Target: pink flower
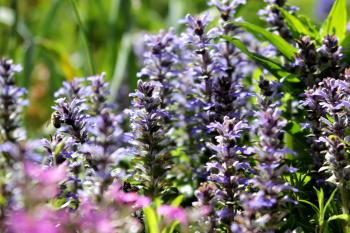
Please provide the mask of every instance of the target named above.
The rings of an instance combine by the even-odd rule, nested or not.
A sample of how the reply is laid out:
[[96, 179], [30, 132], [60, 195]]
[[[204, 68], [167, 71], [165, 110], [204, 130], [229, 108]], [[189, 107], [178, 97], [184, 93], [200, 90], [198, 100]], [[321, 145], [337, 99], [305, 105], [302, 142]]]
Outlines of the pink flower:
[[147, 197], [139, 195], [135, 192], [127, 193], [119, 191], [115, 197], [117, 202], [124, 204], [128, 204], [132, 205], [133, 208], [143, 208], [147, 206], [151, 203], [151, 200]]
[[51, 184], [57, 184], [63, 180], [64, 180], [67, 174], [66, 164], [64, 163], [57, 167], [46, 167], [42, 166], [30, 162], [26, 162], [28, 163], [25, 163], [25, 170], [26, 174], [34, 179], [35, 179], [41, 183], [50, 185]]
[[[25, 173], [36, 182], [36, 186], [33, 190], [31, 197], [36, 200], [53, 198], [57, 194], [58, 190], [58, 184], [63, 181], [66, 177], [67, 173], [67, 168], [65, 163], [57, 167], [46, 167], [30, 162], [25, 162], [24, 167]], [[41, 192], [37, 192], [38, 189]]]
[[84, 233], [85, 232], [92, 232], [107, 233], [111, 233], [115, 232], [115, 227], [113, 223], [113, 211], [110, 209], [99, 209], [88, 200], [86, 199], [87, 200], [82, 200], [82, 202], [80, 206], [80, 214], [81, 212], [80, 220], [80, 225]]
[[187, 223], [186, 214], [183, 208], [179, 207], [175, 207], [168, 205], [161, 205], [158, 209], [158, 213], [163, 216], [167, 219], [172, 220], [178, 220], [180, 223], [185, 224]]
[[7, 224], [11, 233], [59, 233], [61, 232], [58, 225], [57, 219], [54, 212], [50, 210], [46, 209], [40, 209], [30, 214], [22, 210], [15, 211], [11, 212], [7, 219]]
[[134, 208], [143, 208], [149, 205], [150, 205], [151, 201], [148, 197], [140, 195], [135, 192], [125, 193], [127, 192], [122, 191], [120, 186], [117, 184], [113, 184], [110, 189], [110, 193], [115, 199], [118, 203], [130, 205]]

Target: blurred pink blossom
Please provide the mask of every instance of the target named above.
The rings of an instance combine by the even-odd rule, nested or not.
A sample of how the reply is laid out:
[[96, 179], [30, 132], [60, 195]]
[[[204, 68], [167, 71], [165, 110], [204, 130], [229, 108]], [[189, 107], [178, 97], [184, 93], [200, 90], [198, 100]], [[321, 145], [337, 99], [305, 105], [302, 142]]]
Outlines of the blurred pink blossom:
[[82, 202], [80, 206], [80, 225], [82, 232], [90, 232], [107, 233], [111, 233], [115, 232], [115, 227], [113, 223], [113, 210], [111, 209], [97, 209], [99, 208], [90, 202], [90, 201], [86, 199], [87, 200], [82, 200]]
[[62, 181], [66, 177], [67, 173], [67, 167], [65, 163], [64, 163], [57, 167], [47, 167], [32, 163], [33, 162], [29, 162], [25, 163], [25, 171], [27, 175], [34, 179], [44, 184], [49, 184], [47, 185], [53, 184], [57, 184]]
[[131, 192], [127, 193], [123, 191], [122, 190], [119, 184], [112, 184], [110, 189], [110, 193], [115, 199], [118, 203], [130, 205], [134, 208], [143, 208], [151, 204], [151, 199], [145, 196], [140, 195], [135, 192]]
[[[57, 167], [46, 167], [30, 162], [26, 162], [24, 166], [25, 172], [29, 177], [38, 182], [37, 186], [32, 194], [32, 198], [37, 200], [53, 198], [58, 192], [58, 187], [59, 183], [63, 181], [66, 177], [67, 173], [67, 167], [65, 163]], [[38, 189], [41, 192], [37, 192]]]
[[7, 224], [11, 233], [61, 233], [60, 228], [59, 230], [57, 219], [55, 215], [56, 213], [50, 210], [46, 209], [40, 209], [30, 214], [22, 210], [14, 211], [10, 213], [7, 220]]
[[167, 219], [172, 220], [177, 220], [181, 223], [184, 224], [188, 223], [187, 222], [186, 214], [184, 209], [180, 207], [175, 207], [168, 205], [161, 205], [158, 209], [158, 213], [163, 216]]

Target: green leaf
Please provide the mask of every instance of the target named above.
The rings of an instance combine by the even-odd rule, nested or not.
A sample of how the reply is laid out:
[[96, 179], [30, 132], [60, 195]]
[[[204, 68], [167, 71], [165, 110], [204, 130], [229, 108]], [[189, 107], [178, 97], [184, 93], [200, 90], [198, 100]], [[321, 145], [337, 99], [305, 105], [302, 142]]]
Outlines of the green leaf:
[[161, 232], [163, 233], [171, 233], [175, 232], [176, 229], [179, 224], [179, 221], [175, 221], [173, 222], [167, 227]]
[[148, 208], [144, 208], [145, 222], [146, 232], [149, 233], [160, 233], [159, 225], [158, 224], [157, 215], [153, 208], [151, 207], [146, 207]]
[[302, 15], [298, 15], [298, 17], [302, 22], [313, 34], [318, 35], [317, 38], [319, 38], [319, 42], [320, 40], [319, 30], [318, 28], [312, 21], [309, 17]]
[[307, 184], [311, 181], [311, 177], [306, 174], [298, 172], [296, 173], [297, 181], [302, 184], [299, 184], [305, 186]]
[[350, 33], [346, 34], [346, 35], [343, 40], [341, 45], [347, 50], [349, 50], [350, 46]]
[[334, 196], [337, 191], [337, 189], [335, 189], [330, 196], [325, 205], [325, 208], [324, 206], [325, 212], [326, 212], [330, 205], [330, 204], [333, 200]]
[[325, 212], [324, 209], [324, 193], [322, 188], [319, 190], [318, 190], [315, 188], [314, 188], [317, 194], [319, 209], [319, 219], [323, 220], [321, 218], [322, 214], [323, 216]]
[[296, 16], [291, 14], [286, 10], [278, 6], [275, 7], [283, 14], [284, 19], [292, 33], [294, 37], [299, 37], [302, 35], [307, 35], [314, 39], [318, 39], [319, 35], [320, 34], [311, 31], [303, 21]]
[[273, 75], [279, 79], [281, 79], [291, 74], [287, 72], [288, 71], [285, 71], [281, 64], [271, 59], [267, 58], [255, 53], [249, 51], [247, 47], [239, 40], [235, 38], [228, 36], [223, 35], [225, 36], [222, 37], [233, 44], [250, 58], [259, 64], [266, 69]]
[[334, 215], [329, 218], [328, 218], [327, 222], [329, 222], [335, 220], [340, 220], [349, 221], [350, 219], [350, 215], [345, 214], [342, 214], [338, 215]]
[[318, 216], [319, 226], [323, 226], [325, 223], [325, 219], [326, 213], [330, 205], [337, 190], [337, 189], [334, 190], [327, 201], [325, 205], [324, 202], [324, 193], [322, 188], [319, 190], [318, 190], [315, 188], [317, 194], [319, 207], [319, 214]]
[[186, 6], [185, 2], [181, 1], [178, 0], [178, 1], [169, 0], [168, 7], [169, 7], [169, 11], [168, 18], [167, 20], [169, 25], [178, 27], [179, 25], [177, 22], [179, 18], [181, 18], [185, 13]]
[[347, 21], [347, 17], [346, 0], [336, 0], [327, 18], [323, 24], [321, 28], [321, 32], [322, 37], [328, 35], [332, 35], [334, 34], [339, 38], [340, 44], [345, 37]]
[[171, 203], [171, 205], [175, 207], [179, 206], [182, 202], [184, 198], [184, 195], [180, 195], [174, 199]]
[[343, 57], [342, 61], [343, 60], [345, 64], [349, 64], [350, 62], [350, 33], [347, 33], [341, 44], [343, 48], [344, 59]]
[[285, 129], [287, 132], [293, 135], [301, 131], [301, 127], [300, 126], [297, 122], [293, 121], [291, 121], [286, 125]]
[[259, 26], [246, 22], [235, 22], [234, 24], [243, 28], [254, 35], [258, 38], [269, 41], [272, 44], [289, 60], [293, 60], [294, 56], [297, 51], [298, 50], [294, 47], [288, 42], [281, 37], [271, 32], [270, 32], [263, 28]]
[[298, 200], [298, 202], [300, 202], [310, 205], [314, 210], [317, 214], [319, 214], [319, 210], [317, 206], [310, 202], [306, 200]]
[[6, 204], [8, 200], [2, 195], [0, 195], [0, 207], [2, 207], [6, 206]]

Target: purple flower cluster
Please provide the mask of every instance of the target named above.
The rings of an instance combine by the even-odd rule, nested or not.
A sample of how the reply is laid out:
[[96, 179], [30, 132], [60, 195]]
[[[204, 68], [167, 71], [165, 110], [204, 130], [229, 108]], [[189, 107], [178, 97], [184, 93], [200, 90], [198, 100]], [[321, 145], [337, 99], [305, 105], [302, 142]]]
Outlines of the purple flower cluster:
[[[94, 185], [92, 192], [100, 202], [103, 199], [104, 193], [117, 175], [112, 172], [121, 157], [120, 152], [123, 151], [122, 146], [124, 142], [123, 131], [119, 125], [121, 119], [116, 113], [116, 106], [108, 102], [109, 90], [109, 85], [104, 80], [105, 74], [83, 78], [77, 78], [70, 82], [64, 83], [64, 87], [57, 92], [56, 97], [64, 96], [56, 101], [60, 104], [54, 108], [56, 110], [53, 115], [53, 123], [57, 130], [56, 134], [52, 137], [51, 142], [46, 141], [44, 145], [48, 152], [56, 158], [52, 161], [58, 160], [62, 161], [69, 160], [70, 173], [71, 175], [65, 185], [73, 188], [67, 189], [65, 195], [77, 199], [78, 192], [82, 189], [91, 189]], [[87, 176], [83, 180], [79, 177], [82, 171]], [[60, 146], [59, 150], [56, 149]]]
[[345, 79], [346, 74], [342, 65], [341, 64], [341, 59], [343, 56], [342, 47], [339, 46], [337, 36], [324, 36], [321, 48], [316, 48], [315, 41], [313, 41], [309, 38], [305, 36], [298, 41], [299, 50], [292, 65], [296, 68], [301, 77], [308, 88], [304, 91], [304, 99], [300, 102], [304, 106], [308, 113], [306, 116], [307, 123], [306, 125], [310, 132], [308, 139], [311, 145], [310, 151], [313, 156], [313, 166], [315, 170], [319, 170], [325, 160], [322, 152], [325, 148], [325, 144], [323, 140], [318, 140], [322, 135], [324, 127], [320, 118], [324, 117], [325, 113], [325, 109], [321, 103], [322, 98], [319, 94], [318, 87], [327, 78], [332, 77], [335, 79]]
[[[210, 129], [217, 131], [218, 135], [215, 138], [217, 143], [209, 146], [216, 154], [212, 156], [206, 166], [207, 172], [208, 170], [207, 184], [201, 184], [210, 188], [211, 182], [214, 188], [211, 192], [214, 192], [210, 200], [205, 200], [208, 198], [206, 193], [211, 190], [201, 188], [196, 191], [196, 195], [199, 200], [199, 204], [206, 205], [210, 204], [213, 209], [218, 202], [224, 207], [218, 212], [217, 211], [218, 216], [211, 216], [215, 219], [217, 227], [221, 223], [230, 226], [239, 208], [238, 201], [242, 191], [246, 188], [247, 182], [247, 174], [251, 171], [246, 152], [247, 148], [242, 148], [239, 144], [239, 140], [242, 136], [243, 131], [247, 130], [248, 126], [245, 122], [230, 118], [226, 116], [224, 119], [223, 123], [213, 123], [209, 125]], [[216, 226], [212, 226], [213, 229]]]
[[215, 6], [219, 11], [221, 15], [221, 19], [225, 21], [228, 21], [232, 19], [232, 18], [235, 14], [238, 7], [242, 5], [246, 4], [246, 0], [236, 0], [232, 1], [226, 0], [210, 0], [208, 3], [208, 5], [213, 6]]
[[[1, 194], [6, 200], [6, 205], [1, 205], [0, 220], [0, 229], [13, 233], [21, 232], [36, 233], [50, 232], [55, 233], [72, 232], [139, 232], [142, 226], [137, 218], [133, 217], [134, 212], [149, 205], [150, 199], [135, 193], [125, 193], [117, 182], [122, 182], [115, 171], [122, 148], [123, 133], [119, 125], [120, 121], [113, 104], [108, 103], [108, 85], [104, 80], [104, 75], [80, 79], [76, 79], [71, 82], [65, 82], [64, 88], [60, 89], [56, 96], [60, 97], [56, 102], [52, 122], [56, 131], [49, 140], [41, 142], [36, 141], [16, 142], [17, 138], [4, 138], [0, 145], [0, 154], [12, 159], [9, 167], [0, 166], [2, 171], [7, 173], [5, 183], [1, 182]], [[13, 74], [18, 68], [9, 61], [4, 60], [4, 75], [3, 73], [5, 88], [23, 91], [15, 86]], [[15, 107], [10, 105], [21, 102], [24, 97], [13, 92], [10, 98], [19, 97], [6, 105], [11, 106], [8, 110], [14, 111], [9, 119], [20, 126], [19, 121], [22, 108], [21, 104]]]
[[249, 181], [252, 191], [241, 194], [241, 200], [244, 211], [241, 215], [237, 216], [236, 221], [232, 226], [232, 232], [273, 232], [288, 212], [283, 208], [287, 202], [294, 202], [287, 194], [288, 191], [296, 192], [297, 190], [281, 178], [285, 174], [295, 172], [295, 169], [286, 165], [284, 160], [286, 155], [293, 152], [286, 148], [283, 143], [283, 129], [286, 123], [281, 116], [281, 112], [278, 108], [279, 104], [277, 100], [281, 97], [278, 91], [278, 84], [261, 78], [259, 82], [259, 86], [261, 90], [260, 105], [260, 110], [256, 114], [256, 130], [259, 137], [259, 144], [252, 149], [255, 155], [255, 159], [256, 163], [253, 168], [254, 170], [253, 176]]
[[191, 94], [195, 96], [194, 103], [200, 107], [198, 116], [203, 119], [201, 124], [205, 125], [209, 122], [217, 121], [222, 122], [224, 116], [239, 118], [241, 109], [245, 102], [247, 96], [244, 91], [241, 81], [245, 74], [241, 70], [235, 68], [244, 62], [244, 56], [235, 49], [233, 45], [225, 41], [219, 43], [213, 42], [222, 34], [232, 35], [239, 33], [238, 29], [225, 21], [231, 20], [234, 15], [236, 7], [244, 2], [234, 2], [227, 6], [228, 2], [223, 3], [216, 1], [210, 3], [214, 5], [225, 15], [221, 27], [207, 28], [211, 17], [207, 14], [201, 17], [194, 17], [188, 14], [183, 22], [187, 24], [187, 31], [181, 35], [187, 46], [187, 56], [191, 62], [187, 66], [186, 71], [189, 76], [193, 78], [194, 86]]
[[[166, 152], [166, 143], [158, 143], [160, 135], [165, 136], [168, 128], [158, 128], [159, 122], [166, 122], [167, 115], [161, 103], [165, 101], [162, 97], [163, 89], [169, 82], [174, 83], [172, 97], [175, 93], [186, 95], [183, 112], [185, 116], [175, 115], [184, 119], [190, 137], [189, 144], [196, 146], [187, 152], [200, 149], [202, 153], [208, 155], [206, 159], [193, 158], [195, 166], [204, 166], [195, 168], [206, 170], [201, 177], [204, 181], [195, 193], [198, 199], [196, 206], [205, 206], [211, 209], [209, 218], [211, 223], [210, 229], [215, 230], [223, 228], [230, 229], [235, 217], [241, 208], [239, 195], [247, 189], [250, 174], [254, 173], [249, 160], [249, 147], [243, 146], [245, 142], [243, 131], [248, 132], [247, 121], [242, 119], [252, 114], [247, 106], [249, 94], [243, 83], [243, 79], [252, 73], [247, 67], [256, 67], [230, 43], [219, 38], [222, 34], [239, 37], [255, 50], [255, 44], [250, 42], [246, 35], [229, 22], [235, 19], [236, 9], [245, 3], [245, 1], [210, 1], [210, 5], [214, 6], [219, 10], [221, 17], [220, 26], [209, 28], [210, 17], [207, 13], [196, 17], [188, 14], [182, 22], [187, 26], [186, 31], [179, 38], [168, 32], [162, 32], [156, 36], [146, 37], [146, 46], [149, 50], [145, 55], [145, 67], [141, 72], [142, 76], [148, 76], [151, 81], [145, 82], [139, 81], [137, 92], [131, 95], [134, 97], [133, 107], [130, 112], [136, 148], [136, 155], [145, 157], [135, 167], [134, 179], [143, 184], [145, 189], [154, 178], [150, 178], [152, 169], [145, 158], [149, 157], [155, 167], [159, 163], [149, 154], [151, 147], [156, 155], [159, 151]], [[280, 98], [274, 83], [264, 89], [266, 95]], [[151, 131], [154, 127], [157, 134], [156, 141]], [[264, 104], [270, 107], [270, 102], [267, 97]], [[277, 129], [285, 127], [282, 120]], [[146, 178], [142, 180], [138, 177], [141, 173]], [[167, 59], [166, 68], [162, 59]], [[181, 55], [176, 49], [182, 48]], [[275, 152], [274, 157], [282, 156]], [[280, 112], [276, 112], [277, 116], [278, 122]], [[276, 163], [280, 162], [283, 158], [278, 158]], [[174, 80], [174, 73], [179, 78]], [[279, 139], [281, 144], [283, 144], [283, 139]], [[173, 71], [175, 63], [177, 69]]]
[[29, 103], [25, 98], [26, 90], [22, 88], [16, 86], [15, 74], [22, 70], [21, 66], [13, 64], [11, 60], [1, 59], [0, 62], [0, 129], [1, 141], [8, 141], [15, 142], [21, 140], [25, 138], [25, 133], [21, 126], [21, 115], [24, 106], [25, 106]]
[[342, 48], [339, 44], [338, 39], [335, 35], [328, 35], [323, 38], [322, 42], [322, 46], [318, 48], [316, 46], [316, 42], [311, 40], [308, 36], [304, 36], [299, 39], [297, 43], [299, 49], [297, 54], [295, 55], [295, 59], [291, 65], [293, 69], [295, 69], [303, 80], [306, 86], [309, 87], [316, 85], [325, 78], [330, 77], [341, 77], [343, 74], [343, 68], [341, 65], [340, 61], [343, 56]]
[[[178, 35], [173, 29], [144, 37], [143, 60], [136, 89], [130, 96], [132, 104], [125, 110], [113, 102], [104, 73], [98, 75], [66, 81], [55, 94], [56, 100], [53, 108], [51, 134], [41, 141], [29, 140], [22, 141], [21, 115], [26, 104], [25, 89], [15, 86], [15, 75], [21, 68], [8, 60], [0, 60], [0, 175], [0, 231], [12, 233], [26, 232], [30, 233], [153, 232], [239, 232], [245, 233], [311, 231], [314, 227], [322, 232], [339, 232], [341, 223], [330, 226], [332, 222], [343, 221], [345, 232], [350, 229], [349, 212], [348, 181], [350, 177], [349, 153], [350, 149], [349, 129], [350, 115], [350, 69], [346, 69], [343, 51], [335, 34], [326, 36], [320, 41], [314, 41], [307, 36], [296, 39], [285, 20], [283, 9], [297, 16], [297, 8], [286, 5], [286, 0], [265, 0], [268, 6], [259, 13], [272, 27], [272, 31], [299, 49], [290, 65], [271, 44], [257, 40], [237, 26], [242, 19], [236, 17], [240, 8], [245, 6], [247, 0], [209, 0], [208, 5], [216, 9], [220, 18], [216, 21], [206, 12], [198, 16], [187, 15], [182, 21], [186, 30]], [[312, 196], [314, 184], [326, 191], [317, 191], [318, 200]], [[277, 72], [278, 76], [291, 75], [277, 79], [266, 70]], [[329, 187], [339, 192], [331, 194]], [[223, 38], [234, 38], [232, 43]], [[318, 178], [323, 182], [315, 183]]]
[[321, 170], [325, 170], [331, 173], [330, 181], [338, 184], [347, 178], [347, 158], [345, 150], [346, 138], [346, 128], [349, 127], [348, 110], [350, 102], [348, 97], [349, 85], [348, 80], [337, 80], [333, 78], [326, 78], [316, 87], [310, 90], [306, 100], [305, 101], [307, 108], [313, 103], [312, 100], [316, 99], [320, 107], [319, 112], [320, 120], [319, 127], [323, 129], [321, 134], [319, 135], [319, 141], [323, 142], [326, 146], [325, 165]]
[[[199, 16], [187, 15], [181, 22], [186, 25], [186, 31], [182, 33], [177, 43], [182, 45], [182, 69], [178, 79], [179, 93], [183, 95], [182, 102], [183, 115], [178, 118], [183, 118], [182, 125], [184, 126], [189, 138], [187, 147], [191, 156], [194, 151], [200, 150], [200, 156], [195, 156], [192, 158], [193, 166], [197, 166], [197, 170], [199, 177], [203, 177], [204, 172], [201, 167], [213, 153], [210, 148], [206, 145], [206, 141], [210, 141], [210, 137], [215, 136], [217, 132], [208, 128], [209, 124], [215, 122], [222, 123], [225, 116], [239, 120], [249, 111], [245, 108], [247, 104], [248, 95], [248, 91], [243, 84], [243, 79], [251, 74], [252, 68], [256, 66], [247, 60], [247, 58], [236, 48], [228, 42], [220, 38], [221, 35], [244, 37], [244, 33], [230, 22], [237, 19], [234, 18], [238, 8], [245, 4], [245, 1], [222, 1], [209, 1], [209, 6], [215, 6], [221, 15], [220, 23], [212, 28], [209, 24], [213, 18], [207, 12]], [[242, 69], [238, 67], [246, 67]]]
[[179, 38], [175, 35], [173, 30], [168, 31], [162, 31], [157, 35], [146, 35], [144, 39], [146, 50], [143, 55], [144, 62], [142, 70], [138, 74], [139, 77], [147, 77], [151, 80], [156, 81], [162, 84], [163, 88], [162, 89], [161, 97], [163, 100], [162, 106], [168, 106], [173, 103], [172, 89], [176, 88], [177, 83], [173, 80], [178, 76], [180, 72], [182, 56], [181, 50], [183, 49], [181, 43], [179, 43]]
[[53, 115], [53, 121], [56, 127], [60, 132], [65, 133], [71, 136], [75, 140], [80, 143], [86, 142], [87, 138], [86, 126], [87, 122], [87, 116], [84, 112], [83, 105], [83, 101], [79, 99], [74, 99], [68, 103], [65, 98], [61, 98], [56, 101], [57, 105], [53, 108], [55, 111]]
[[[303, 102], [306, 108], [310, 110], [317, 104], [318, 108], [317, 111], [319, 123], [311, 128], [319, 134], [313, 136], [313, 140], [322, 145], [318, 152], [323, 156], [322, 158], [323, 166], [318, 166], [320, 173], [325, 173], [327, 178], [327, 182], [334, 185], [339, 190], [341, 206], [343, 214], [349, 214], [349, 209], [348, 202], [349, 198], [347, 184], [349, 177], [349, 167], [350, 167], [348, 154], [349, 140], [347, 134], [347, 129], [349, 126], [349, 108], [350, 104], [349, 93], [349, 71], [347, 68], [343, 74], [338, 77], [334, 78], [329, 77], [324, 79], [312, 88], [307, 91], [305, 98]], [[349, 225], [347, 222], [344, 229], [348, 229]]]
[[169, 152], [171, 148], [170, 139], [167, 135], [169, 129], [166, 123], [170, 117], [167, 111], [166, 111], [161, 107], [163, 99], [161, 97], [163, 86], [158, 82], [144, 82], [139, 80], [136, 92], [129, 95], [134, 98], [133, 100], [133, 108], [130, 112], [131, 127], [133, 132], [132, 137], [132, 143], [135, 156], [132, 177], [132, 179], [138, 182], [137, 186], [141, 186], [145, 193], [151, 197], [154, 198], [163, 194], [169, 186], [167, 177], [167, 173], [170, 169], [172, 164], [171, 157]]
[[26, 89], [16, 86], [15, 74], [21, 71], [21, 66], [13, 64], [12, 60], [0, 59], [0, 157], [0, 166], [3, 176], [0, 183], [0, 196], [6, 200], [0, 207], [0, 229], [4, 229], [4, 220], [6, 216], [7, 210], [9, 208], [13, 205], [15, 198], [13, 191], [15, 187], [11, 182], [17, 180], [16, 174], [14, 170], [17, 165], [17, 161], [23, 161], [23, 158], [17, 155], [16, 151], [20, 150], [20, 142], [26, 138], [25, 131], [22, 127], [22, 115], [24, 106], [29, 102], [25, 99]]

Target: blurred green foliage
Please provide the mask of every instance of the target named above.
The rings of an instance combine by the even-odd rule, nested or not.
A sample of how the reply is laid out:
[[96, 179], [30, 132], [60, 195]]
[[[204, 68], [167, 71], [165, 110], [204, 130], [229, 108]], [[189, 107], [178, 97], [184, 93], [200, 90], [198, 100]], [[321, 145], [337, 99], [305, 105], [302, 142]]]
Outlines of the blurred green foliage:
[[[199, 13], [206, 9], [207, 5], [205, 0], [49, 0], [0, 0], [0, 56], [10, 58], [24, 67], [18, 82], [29, 89], [30, 107], [28, 108], [26, 120], [30, 134], [42, 133], [51, 112], [50, 107], [53, 102], [53, 93], [60, 87], [63, 80], [69, 80], [76, 76], [85, 76], [103, 72], [107, 72], [107, 78], [112, 84], [112, 96], [127, 100], [128, 92], [134, 88], [136, 83], [136, 76], [139, 66], [134, 50], [135, 44], [141, 43], [141, 36], [143, 32], [156, 33], [162, 28], [174, 27], [179, 30], [177, 21], [185, 16], [189, 12], [193, 14]], [[248, 0], [249, 5], [243, 9], [240, 15], [251, 22], [260, 23], [255, 13], [264, 5], [263, 0]], [[314, 14], [314, 0], [290, 0], [291, 4], [300, 6], [304, 14]]]

